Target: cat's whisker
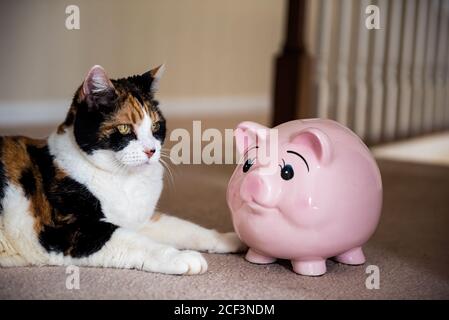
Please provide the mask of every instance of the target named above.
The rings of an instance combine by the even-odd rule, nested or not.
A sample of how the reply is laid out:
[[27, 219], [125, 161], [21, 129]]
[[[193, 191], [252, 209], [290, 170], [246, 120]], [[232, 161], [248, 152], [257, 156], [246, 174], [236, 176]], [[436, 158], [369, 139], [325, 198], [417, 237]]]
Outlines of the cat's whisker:
[[169, 163], [167, 163], [163, 160], [161, 158], [161, 162], [163, 165], [167, 170], [169, 176], [169, 180], [173, 188], [175, 187], [174, 180], [174, 176], [172, 171], [168, 164]]
[[171, 157], [169, 155], [161, 154], [161, 157], [163, 157], [171, 161]]
[[168, 160], [172, 163], [172, 161], [170, 160], [172, 160], [170, 155], [162, 154], [161, 152], [161, 157], [163, 157]]
[[169, 153], [161, 152], [161, 156], [166, 156], [164, 157], [170, 158], [171, 157]]
[[168, 178], [168, 183], [169, 189], [173, 190], [175, 186], [174, 185], [173, 179], [168, 168], [167, 167], [167, 165], [162, 162], [161, 163], [166, 170], [167, 168], [166, 172], [167, 172], [169, 179]]
[[168, 172], [170, 186], [174, 189], [175, 187], [173, 174], [167, 162], [161, 158], [159, 159], [162, 165], [167, 169], [167, 174]]
[[[171, 159], [170, 155], [163, 153], [161, 153], [161, 162], [163, 162], [165, 168], [166, 166], [167, 170], [169, 173], [172, 185], [175, 186], [174, 183], [174, 176], [172, 168], [168, 165], [172, 163], [172, 159]], [[166, 149], [164, 150], [168, 150], [170, 149]]]
[[126, 173], [126, 169], [127, 169], [125, 165], [120, 161], [118, 159], [114, 159], [114, 163], [115, 169], [113, 174], [116, 175], [121, 175]]

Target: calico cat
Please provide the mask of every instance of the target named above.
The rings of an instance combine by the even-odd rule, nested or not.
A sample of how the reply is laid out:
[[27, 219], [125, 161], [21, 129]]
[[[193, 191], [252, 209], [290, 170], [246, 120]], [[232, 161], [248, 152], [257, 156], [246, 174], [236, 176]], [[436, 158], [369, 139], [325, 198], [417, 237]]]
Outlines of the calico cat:
[[161, 149], [166, 133], [166, 122], [154, 97], [164, 66], [156, 68], [141, 75], [115, 80], [110, 80], [101, 66], [93, 66], [76, 92], [65, 120], [46, 140], [37, 140], [24, 137], [0, 137], [0, 266], [53, 265], [69, 265], [128, 268], [171, 274], [198, 274], [206, 271], [207, 263], [200, 253], [194, 250], [221, 253], [236, 252], [244, 248], [235, 233], [221, 233], [203, 228], [190, 222], [156, 212], [155, 209], [163, 187], [163, 167], [160, 161]]

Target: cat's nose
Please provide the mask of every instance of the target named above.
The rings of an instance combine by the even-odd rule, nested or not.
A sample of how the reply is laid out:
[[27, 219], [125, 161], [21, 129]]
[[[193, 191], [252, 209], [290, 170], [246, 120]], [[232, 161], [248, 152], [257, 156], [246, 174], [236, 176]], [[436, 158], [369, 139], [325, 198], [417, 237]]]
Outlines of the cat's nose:
[[152, 157], [156, 150], [154, 149], [147, 149], [143, 151], [145, 152], [145, 154], [149, 157], [147, 158], [151, 158]]

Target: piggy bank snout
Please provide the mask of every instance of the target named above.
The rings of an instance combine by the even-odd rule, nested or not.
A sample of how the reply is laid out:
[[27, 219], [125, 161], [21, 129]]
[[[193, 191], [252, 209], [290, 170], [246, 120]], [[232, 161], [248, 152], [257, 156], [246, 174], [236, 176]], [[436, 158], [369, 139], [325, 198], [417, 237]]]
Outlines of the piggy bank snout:
[[269, 177], [261, 175], [256, 172], [252, 172], [245, 176], [240, 189], [240, 193], [241, 197], [245, 202], [249, 203], [254, 202], [259, 205], [266, 207], [272, 207], [276, 206], [277, 202], [277, 194], [269, 180]]

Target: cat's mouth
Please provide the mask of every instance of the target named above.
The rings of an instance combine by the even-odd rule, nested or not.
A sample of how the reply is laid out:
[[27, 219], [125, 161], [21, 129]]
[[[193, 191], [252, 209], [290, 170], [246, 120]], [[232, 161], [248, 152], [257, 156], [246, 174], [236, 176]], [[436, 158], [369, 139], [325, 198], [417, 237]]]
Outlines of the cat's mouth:
[[135, 169], [144, 168], [153, 165], [154, 165], [158, 163], [158, 161], [152, 161], [149, 159], [143, 162], [137, 163], [125, 164], [126, 167], [131, 168], [137, 168]]
[[160, 157], [156, 154], [155, 154], [150, 157], [145, 156], [130, 154], [115, 154], [115, 159], [119, 166], [121, 167], [134, 168], [138, 168], [150, 166], [156, 164], [160, 162]]

